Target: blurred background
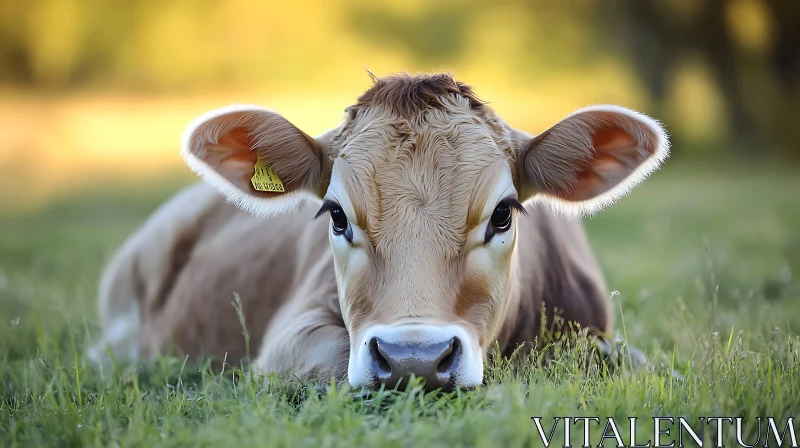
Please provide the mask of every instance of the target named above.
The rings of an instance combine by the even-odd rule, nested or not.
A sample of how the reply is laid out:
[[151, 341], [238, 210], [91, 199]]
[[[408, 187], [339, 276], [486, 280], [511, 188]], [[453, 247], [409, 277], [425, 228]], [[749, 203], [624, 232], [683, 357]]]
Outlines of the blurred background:
[[186, 123], [206, 110], [233, 102], [257, 103], [280, 111], [313, 136], [339, 124], [343, 109], [371, 84], [364, 67], [380, 76], [399, 71], [418, 72], [449, 71], [471, 86], [513, 125], [537, 133], [574, 109], [592, 103], [616, 103], [644, 111], [662, 120], [672, 136], [675, 156], [701, 160], [762, 162], [767, 158], [798, 162], [800, 131], [796, 115], [800, 104], [800, 2], [748, 0], [574, 1], [501, 0], [486, 2], [463, 0], [346, 1], [178, 0], [0, 0], [0, 174], [24, 178], [24, 202], [28, 204], [102, 178], [118, 180], [135, 178], [179, 166], [178, 139]]
[[[662, 120], [671, 135], [674, 156], [633, 194], [586, 224], [613, 289], [620, 290], [633, 335], [667, 345], [683, 341], [691, 347], [693, 334], [706, 327], [686, 324], [686, 310], [710, 310], [725, 333], [748, 322], [770, 329], [775, 316], [797, 316], [798, 286], [795, 273], [800, 266], [800, 183], [795, 176], [800, 163], [800, 0], [569, 0], [442, 0], [432, 1], [321, 0], [0, 0], [0, 299], [0, 313], [12, 322], [49, 309], [57, 321], [65, 310], [93, 319], [96, 279], [112, 251], [160, 204], [182, 185], [196, 180], [178, 157], [180, 135], [190, 120], [208, 110], [235, 102], [260, 104], [280, 112], [312, 136], [338, 125], [346, 107], [371, 85], [365, 67], [377, 74], [448, 71], [470, 86], [513, 126], [534, 133], [542, 131], [573, 110], [592, 103], [614, 103], [639, 110]], [[22, 335], [12, 350], [36, 349]], [[800, 332], [800, 317], [785, 323]], [[718, 303], [729, 307], [729, 315], [716, 308]]]

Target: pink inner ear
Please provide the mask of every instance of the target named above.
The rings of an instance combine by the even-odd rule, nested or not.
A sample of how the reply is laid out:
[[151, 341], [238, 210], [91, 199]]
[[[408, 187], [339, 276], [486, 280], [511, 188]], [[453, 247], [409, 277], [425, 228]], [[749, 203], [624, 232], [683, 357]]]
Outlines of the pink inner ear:
[[245, 191], [251, 191], [252, 194], [260, 195], [263, 192], [258, 192], [253, 189], [250, 180], [254, 172], [254, 165], [257, 159], [257, 152], [253, 148], [254, 144], [247, 130], [243, 128], [234, 128], [218, 139], [219, 147], [225, 148], [230, 151], [221, 159], [216, 167], [217, 171], [239, 188]]
[[608, 191], [617, 185], [635, 170], [647, 156], [646, 151], [640, 148], [636, 141], [630, 134], [618, 128], [604, 128], [597, 131], [592, 138], [594, 150], [593, 157], [587, 160], [584, 165], [577, 173], [577, 179], [572, 200], [579, 201], [588, 200]]
[[231, 148], [233, 155], [239, 155], [239, 154], [252, 152], [253, 142], [246, 129], [240, 127], [232, 129], [227, 133], [219, 138], [219, 144]]

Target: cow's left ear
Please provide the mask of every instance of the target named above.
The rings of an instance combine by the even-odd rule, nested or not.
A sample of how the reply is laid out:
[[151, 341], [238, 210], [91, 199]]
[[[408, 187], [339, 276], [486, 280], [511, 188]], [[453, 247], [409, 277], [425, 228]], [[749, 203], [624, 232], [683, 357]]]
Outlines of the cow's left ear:
[[245, 105], [232, 105], [205, 113], [189, 125], [184, 133], [181, 152], [187, 164], [207, 182], [213, 186], [231, 202], [257, 215], [268, 216], [294, 209], [304, 199], [319, 199], [324, 195], [330, 178], [329, 139], [327, 134], [315, 139], [306, 134], [278, 113], [262, 107]]
[[588, 107], [574, 112], [546, 131], [534, 137], [517, 134], [519, 149], [518, 157], [521, 197], [527, 199], [542, 197], [569, 214], [590, 214], [613, 202], [628, 192], [658, 167], [669, 156], [669, 144], [666, 132], [656, 120], [632, 110], [616, 106], [601, 105]]

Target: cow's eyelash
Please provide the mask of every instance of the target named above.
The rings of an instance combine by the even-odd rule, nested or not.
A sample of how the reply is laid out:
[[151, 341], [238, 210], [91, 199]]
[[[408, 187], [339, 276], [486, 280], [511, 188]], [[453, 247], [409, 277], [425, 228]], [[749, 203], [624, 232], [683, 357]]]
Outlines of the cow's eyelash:
[[499, 202], [498, 205], [505, 205], [517, 210], [519, 212], [524, 215], [527, 215], [527, 211], [523, 205], [514, 197], [507, 197]]
[[321, 207], [312, 220], [315, 220], [326, 213], [327, 213], [334, 209], [341, 209], [341, 206], [337, 203], [331, 200], [324, 200]]

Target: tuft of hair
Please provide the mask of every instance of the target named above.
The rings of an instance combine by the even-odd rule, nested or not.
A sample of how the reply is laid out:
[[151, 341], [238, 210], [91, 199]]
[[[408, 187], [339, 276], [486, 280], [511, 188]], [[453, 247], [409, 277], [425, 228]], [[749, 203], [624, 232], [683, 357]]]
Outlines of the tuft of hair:
[[365, 67], [363, 67], [364, 69], [367, 73], [373, 83], [373, 84], [377, 83], [379, 79], [369, 68]]
[[356, 107], [382, 106], [388, 108], [398, 115], [409, 118], [427, 109], [445, 108], [442, 98], [459, 96], [468, 100], [470, 107], [475, 110], [482, 110], [486, 103], [478, 98], [470, 86], [455, 80], [450, 74], [444, 73], [411, 75], [407, 73], [403, 73], [392, 75], [382, 78], [377, 78], [370, 72], [375, 84], [358, 98]]

